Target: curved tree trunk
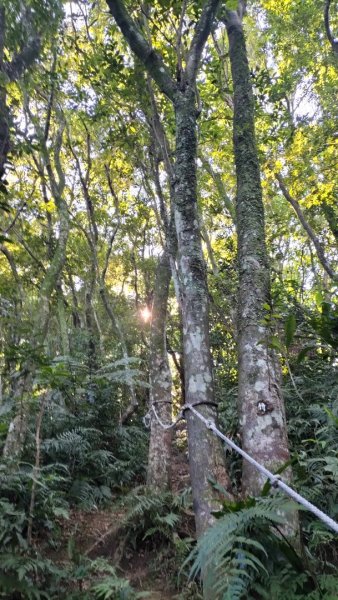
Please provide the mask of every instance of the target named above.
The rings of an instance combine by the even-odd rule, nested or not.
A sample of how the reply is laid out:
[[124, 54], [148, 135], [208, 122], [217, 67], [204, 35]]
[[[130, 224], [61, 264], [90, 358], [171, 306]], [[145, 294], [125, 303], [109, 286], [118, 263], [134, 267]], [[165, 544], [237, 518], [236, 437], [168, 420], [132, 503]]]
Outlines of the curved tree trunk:
[[[160, 258], [157, 267], [154, 288], [150, 341], [150, 365], [149, 369], [150, 383], [150, 404], [154, 406], [156, 412], [163, 423], [170, 423], [172, 416], [171, 389], [172, 381], [166, 346], [166, 324], [169, 287], [171, 276], [169, 256], [165, 253]], [[150, 441], [148, 458], [147, 485], [163, 490], [170, 487], [170, 478], [172, 434], [172, 430], [163, 429], [152, 412], [151, 420]]]

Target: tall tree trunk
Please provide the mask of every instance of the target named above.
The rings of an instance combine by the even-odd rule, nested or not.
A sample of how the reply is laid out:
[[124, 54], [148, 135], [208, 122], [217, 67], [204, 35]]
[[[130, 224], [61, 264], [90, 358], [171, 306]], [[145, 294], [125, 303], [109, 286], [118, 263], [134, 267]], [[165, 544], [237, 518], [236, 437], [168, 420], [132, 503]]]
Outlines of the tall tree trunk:
[[5, 167], [9, 150], [9, 113], [6, 100], [6, 88], [4, 70], [4, 53], [5, 43], [6, 21], [6, 17], [4, 5], [0, 3], [0, 72], [1, 76], [0, 89], [0, 191], [5, 190], [5, 184], [3, 180], [5, 172]]
[[[166, 346], [166, 325], [169, 288], [171, 276], [170, 262], [167, 254], [163, 253], [159, 260], [155, 277], [150, 340], [150, 365], [149, 369], [150, 383], [150, 404], [153, 405], [161, 421], [165, 423], [170, 423], [172, 415], [171, 393], [172, 381]], [[170, 487], [170, 477], [172, 434], [172, 429], [163, 429], [152, 412], [151, 423], [150, 440], [148, 460], [147, 485], [163, 490]]]
[[[234, 118], [233, 131], [237, 184], [237, 201], [236, 210], [237, 218], [239, 285], [238, 316], [239, 405], [243, 448], [259, 462], [274, 472], [290, 459], [284, 405], [279, 383], [280, 368], [277, 360], [268, 347], [270, 331], [263, 323], [267, 303], [270, 305], [270, 277], [265, 237], [264, 213], [258, 156], [256, 146], [254, 127], [254, 103], [244, 34], [240, 17], [236, 11], [227, 11], [226, 25], [229, 41], [230, 57], [234, 91]], [[264, 477], [252, 466], [244, 460], [243, 469], [243, 488], [246, 494], [258, 495], [264, 483]], [[291, 469], [289, 467], [282, 476], [287, 480], [291, 479]]]
[[[207, 419], [216, 420], [216, 411], [212, 367], [209, 338], [209, 306], [205, 264], [203, 256], [197, 206], [196, 177], [196, 162], [197, 152], [195, 90], [188, 87], [184, 93], [180, 94], [175, 104], [176, 130], [175, 198], [175, 217], [178, 245], [178, 266], [182, 305], [183, 337], [186, 403], [198, 405], [198, 409]], [[209, 480], [215, 480], [225, 487], [229, 488], [229, 481], [224, 464], [224, 452], [216, 437], [188, 410], [186, 414], [188, 430], [189, 459], [197, 533], [201, 534], [212, 520], [211, 512], [214, 506], [215, 495]]]
[[[111, 12], [130, 46], [161, 90], [171, 101], [174, 107], [176, 124], [176, 152], [174, 189], [175, 219], [178, 247], [178, 270], [182, 312], [186, 397], [186, 402], [197, 405], [202, 414], [214, 421], [216, 417], [216, 411], [209, 340], [208, 292], [197, 209], [196, 176], [197, 143], [196, 134], [197, 113], [195, 103], [196, 80], [201, 56], [221, 0], [205, 0], [194, 33], [186, 59], [186, 67], [181, 69], [178, 83], [172, 76], [169, 67], [165, 64], [161, 55], [151, 46], [129, 14], [123, 0], [107, 0]], [[197, 535], [201, 534], [213, 520], [212, 512], [215, 507], [216, 495], [209, 479], [214, 479], [224, 486], [229, 487], [229, 480], [225, 469], [223, 448], [219, 442], [190, 411], [186, 411], [188, 429], [189, 459]]]

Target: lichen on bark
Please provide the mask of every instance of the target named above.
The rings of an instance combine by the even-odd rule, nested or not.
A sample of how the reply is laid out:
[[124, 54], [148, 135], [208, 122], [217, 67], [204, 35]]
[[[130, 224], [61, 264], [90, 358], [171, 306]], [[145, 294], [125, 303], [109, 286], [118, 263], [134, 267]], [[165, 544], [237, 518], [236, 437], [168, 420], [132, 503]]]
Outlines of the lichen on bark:
[[[197, 150], [195, 93], [188, 87], [175, 103], [176, 125], [175, 203], [175, 217], [178, 245], [178, 266], [182, 303], [184, 360], [186, 384], [186, 403], [198, 404], [198, 410], [207, 418], [216, 420], [216, 408], [214, 404], [214, 388], [209, 337], [209, 308], [208, 291], [197, 208], [196, 171], [196, 158]], [[186, 412], [188, 432], [189, 459], [197, 533], [201, 534], [212, 521], [212, 509], [216, 507], [217, 500], [209, 480], [217, 481], [226, 488], [231, 487], [225, 467], [223, 448], [219, 442], [190, 411]]]
[[[237, 183], [236, 216], [238, 247], [239, 288], [238, 293], [238, 337], [239, 407], [243, 450], [274, 473], [290, 460], [284, 403], [280, 385], [280, 366], [276, 356], [269, 346], [270, 331], [269, 326], [265, 325], [266, 305], [271, 305], [270, 290], [270, 274], [267, 250], [265, 243], [265, 230], [264, 209], [258, 156], [255, 135], [254, 101], [244, 33], [240, 14], [236, 11], [226, 11], [225, 23], [227, 28], [234, 95], [233, 137]], [[242, 486], [245, 494], [260, 495], [265, 479], [254, 466], [243, 461]], [[298, 535], [298, 521], [296, 513], [290, 513], [286, 521], [285, 532], [292, 537]], [[289, 482], [293, 476], [289, 466], [283, 473], [283, 478]]]
[[[161, 421], [165, 423], [171, 423], [172, 411], [171, 396], [172, 380], [166, 345], [166, 332], [167, 310], [171, 272], [169, 257], [165, 251], [158, 261], [154, 285], [150, 342], [150, 361], [149, 368], [150, 390], [150, 405], [154, 407]], [[171, 429], [163, 429], [152, 412], [151, 417], [151, 424], [147, 474], [147, 485], [162, 490], [170, 488], [170, 480], [172, 433]]]

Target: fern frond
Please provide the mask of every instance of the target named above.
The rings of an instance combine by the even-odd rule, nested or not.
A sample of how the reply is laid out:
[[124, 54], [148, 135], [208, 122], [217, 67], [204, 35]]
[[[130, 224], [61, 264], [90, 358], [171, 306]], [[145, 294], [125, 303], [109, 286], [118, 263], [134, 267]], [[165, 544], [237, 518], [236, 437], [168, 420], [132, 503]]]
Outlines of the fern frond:
[[208, 529], [202, 537], [188, 559], [193, 559], [190, 575], [194, 579], [198, 574], [202, 574], [207, 586], [214, 590], [215, 598], [230, 600], [241, 599], [257, 576], [262, 577], [268, 574], [264, 561], [267, 557], [267, 551], [261, 542], [251, 534], [263, 528], [269, 538], [269, 528], [273, 525], [281, 526], [285, 519], [285, 514], [293, 509], [295, 504], [277, 496], [257, 499], [254, 504], [236, 511], [230, 505], [230, 511], [216, 521], [215, 525]]

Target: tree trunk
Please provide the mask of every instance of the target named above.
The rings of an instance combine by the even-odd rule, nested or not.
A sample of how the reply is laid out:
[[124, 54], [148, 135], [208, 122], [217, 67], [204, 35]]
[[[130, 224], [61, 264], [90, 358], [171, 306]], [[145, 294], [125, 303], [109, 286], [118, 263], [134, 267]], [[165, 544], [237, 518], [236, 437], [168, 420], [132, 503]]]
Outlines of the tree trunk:
[[[244, 35], [241, 22], [237, 12], [227, 11], [226, 23], [229, 40], [231, 66], [234, 89], [234, 127], [233, 131], [237, 184], [237, 203], [236, 207], [237, 219], [239, 284], [238, 319], [239, 405], [241, 424], [243, 449], [270, 470], [275, 471], [290, 459], [284, 405], [279, 383], [279, 364], [268, 348], [270, 332], [263, 322], [267, 307], [270, 303], [270, 275], [265, 240], [264, 211], [260, 178], [260, 172], [254, 132], [254, 103]], [[243, 489], [246, 494], [258, 495], [266, 479], [254, 467], [244, 461], [243, 468]], [[292, 469], [288, 468], [283, 474], [284, 479], [290, 482]]]
[[26, 360], [22, 366], [22, 372], [15, 396], [20, 402], [19, 414], [15, 417], [10, 425], [4, 448], [4, 456], [9, 456], [16, 461], [22, 453], [28, 425], [28, 414], [25, 409], [24, 394], [32, 388], [34, 373], [37, 367], [36, 354], [44, 343], [47, 334], [50, 312], [50, 302], [52, 294], [56, 290], [66, 258], [66, 251], [70, 227], [68, 208], [66, 201], [62, 197], [65, 185], [65, 181], [59, 157], [63, 130], [62, 124], [57, 136], [56, 149], [54, 154], [55, 166], [59, 176], [58, 181], [54, 177], [46, 145], [43, 146], [46, 169], [49, 173], [53, 195], [57, 209], [59, 234], [55, 251], [39, 290], [39, 299], [36, 309], [36, 313], [33, 325], [32, 340], [32, 358]]
[[3, 5], [0, 5], [0, 72], [1, 78], [0, 87], [0, 192], [4, 191], [5, 187], [4, 176], [6, 163], [9, 151], [9, 113], [6, 100], [6, 87], [4, 71], [4, 57], [5, 35], [6, 28], [5, 13], [5, 9]]
[[5, 459], [14, 460], [22, 454], [23, 447], [25, 442], [27, 431], [27, 414], [23, 410], [14, 417], [9, 426], [3, 451], [3, 456]]
[[[169, 287], [171, 276], [169, 256], [165, 253], [160, 258], [157, 267], [154, 288], [150, 341], [150, 404], [153, 405], [161, 421], [170, 424], [172, 416], [171, 391], [172, 381], [166, 346], [166, 324]], [[152, 412], [151, 423], [150, 440], [148, 460], [147, 485], [163, 490], [170, 488], [170, 478], [172, 430], [163, 429]]]
[[61, 286], [62, 285], [58, 286], [57, 295], [58, 322], [59, 326], [60, 339], [62, 355], [65, 356], [70, 356], [70, 347], [68, 331], [67, 317], [66, 312], [64, 299]]
[[5, 60], [5, 53], [6, 31], [7, 27], [6, 18], [6, 2], [1, 2], [0, 7], [0, 192], [5, 192], [7, 183], [5, 178], [6, 164], [8, 160], [8, 155], [10, 151], [10, 110], [7, 105], [7, 91], [6, 86], [9, 81], [16, 81], [22, 76], [26, 69], [30, 67], [39, 54], [40, 48], [40, 39], [37, 37], [28, 41], [19, 52], [15, 54], [10, 61]]
[[[195, 91], [188, 87], [185, 92], [180, 94], [175, 104], [176, 126], [175, 201], [175, 217], [178, 245], [178, 266], [182, 304], [183, 337], [185, 376], [186, 403], [198, 405], [198, 409], [207, 419], [216, 420], [216, 407], [214, 403], [214, 389], [209, 339], [209, 318], [208, 291], [197, 208], [196, 179], [196, 160], [197, 152]], [[196, 526], [198, 535], [202, 533], [213, 520], [211, 513], [215, 505], [215, 493], [209, 481], [214, 480], [225, 487], [229, 488], [229, 479], [225, 469], [223, 448], [216, 437], [188, 410], [186, 414], [188, 430], [189, 458]]]
[[329, 263], [326, 257], [324, 249], [320, 241], [316, 235], [314, 231], [306, 219], [301, 208], [299, 204], [291, 195], [286, 187], [285, 183], [282, 177], [278, 172], [275, 175], [279, 185], [279, 187], [283, 194], [285, 199], [289, 202], [295, 211], [300, 222], [314, 246], [318, 259], [322, 266], [324, 270], [329, 276], [333, 281], [338, 282], [338, 274], [334, 272]]
[[[179, 82], [172, 77], [170, 70], [159, 53], [151, 46], [129, 14], [123, 0], [107, 0], [111, 12], [133, 51], [143, 63], [150, 76], [155, 80], [160, 89], [173, 103], [176, 123], [176, 157], [174, 173], [174, 189], [175, 219], [178, 247], [178, 270], [182, 312], [186, 397], [186, 402], [196, 404], [204, 416], [213, 420], [216, 416], [209, 338], [208, 292], [197, 209], [196, 176], [196, 161], [197, 155], [195, 91], [197, 74], [202, 53], [221, 0], [205, 0], [198, 20], [186, 59], [186, 65], [180, 74]], [[201, 534], [213, 520], [211, 513], [215, 507], [216, 494], [210, 483], [212, 478], [227, 488], [230, 484], [225, 468], [223, 449], [219, 441], [189, 410], [186, 414], [188, 429], [189, 459], [197, 534]]]

